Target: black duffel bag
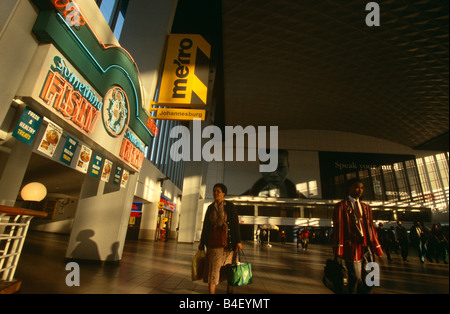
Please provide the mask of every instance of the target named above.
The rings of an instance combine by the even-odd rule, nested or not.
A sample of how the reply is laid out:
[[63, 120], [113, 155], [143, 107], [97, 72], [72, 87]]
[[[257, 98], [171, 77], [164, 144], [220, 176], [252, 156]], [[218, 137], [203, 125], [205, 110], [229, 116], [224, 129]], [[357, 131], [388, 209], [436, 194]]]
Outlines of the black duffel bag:
[[344, 261], [340, 258], [328, 259], [325, 266], [324, 271], [323, 282], [327, 288], [328, 288], [332, 291], [337, 294], [348, 294], [348, 272]]

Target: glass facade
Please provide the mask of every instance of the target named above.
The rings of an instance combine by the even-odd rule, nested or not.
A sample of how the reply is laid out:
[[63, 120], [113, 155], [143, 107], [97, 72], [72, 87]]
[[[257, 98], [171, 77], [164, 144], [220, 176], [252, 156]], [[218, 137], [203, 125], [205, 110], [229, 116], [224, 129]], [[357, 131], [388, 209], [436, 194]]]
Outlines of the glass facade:
[[158, 128], [158, 135], [152, 138], [151, 142], [149, 143], [149, 147], [146, 158], [148, 159], [179, 188], [182, 189], [184, 174], [185, 161], [181, 160], [177, 162], [173, 161], [170, 157], [170, 146], [178, 139], [170, 138], [170, 130], [176, 126], [180, 125], [180, 121], [160, 120], [156, 120], [156, 124]]
[[119, 40], [124, 22], [129, 0], [95, 0], [107, 22], [114, 34], [117, 40]]
[[440, 211], [448, 211], [449, 201], [449, 152], [439, 154], [416, 159], [419, 171], [420, 179], [422, 184], [425, 206], [429, 206]]
[[[323, 198], [328, 199], [338, 199], [345, 197], [346, 189], [346, 183], [349, 179], [357, 177], [363, 181], [365, 187], [364, 194], [364, 200], [375, 201], [380, 201], [386, 203], [393, 202], [422, 204], [435, 210], [442, 211], [448, 211], [449, 187], [449, 171], [448, 152], [421, 158], [412, 158], [399, 161], [386, 162], [382, 164], [373, 165], [368, 169], [348, 170], [343, 174], [330, 172], [329, 169], [321, 168], [325, 172], [329, 171], [329, 177], [322, 175], [322, 189], [324, 192]], [[351, 154], [345, 154], [346, 158], [357, 160], [358, 156]], [[379, 154], [378, 158], [382, 160], [384, 156]], [[360, 165], [364, 163], [369, 163], [366, 161], [360, 161]], [[334, 159], [339, 154], [335, 154]], [[386, 160], [393, 157], [389, 156]]]

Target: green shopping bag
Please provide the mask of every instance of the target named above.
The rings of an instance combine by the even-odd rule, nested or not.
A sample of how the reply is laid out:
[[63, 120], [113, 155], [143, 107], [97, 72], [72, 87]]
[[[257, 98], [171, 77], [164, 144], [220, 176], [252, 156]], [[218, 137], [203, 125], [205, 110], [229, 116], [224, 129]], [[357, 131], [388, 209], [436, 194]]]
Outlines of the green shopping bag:
[[245, 263], [241, 263], [240, 258], [240, 251], [238, 257], [238, 261], [236, 264], [232, 264], [230, 268], [229, 279], [229, 284], [232, 286], [240, 286], [250, 284], [253, 282], [252, 273], [251, 263], [248, 263], [244, 253], [242, 252], [244, 256], [246, 262]]

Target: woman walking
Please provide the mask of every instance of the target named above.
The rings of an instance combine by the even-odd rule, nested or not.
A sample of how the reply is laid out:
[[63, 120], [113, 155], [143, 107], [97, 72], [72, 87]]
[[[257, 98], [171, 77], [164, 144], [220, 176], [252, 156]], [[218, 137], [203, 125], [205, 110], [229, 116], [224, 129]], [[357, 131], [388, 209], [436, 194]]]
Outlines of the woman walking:
[[[233, 203], [224, 199], [227, 193], [227, 189], [225, 185], [218, 183], [213, 187], [214, 202], [208, 206], [205, 216], [199, 247], [200, 251], [206, 249], [206, 261], [205, 265], [204, 282], [209, 283], [209, 293], [214, 295], [216, 286], [220, 282], [227, 278], [227, 274], [228, 266], [236, 262], [237, 252], [242, 249], [241, 239], [237, 212]], [[227, 293], [232, 293], [232, 288], [229, 284], [227, 287]]]

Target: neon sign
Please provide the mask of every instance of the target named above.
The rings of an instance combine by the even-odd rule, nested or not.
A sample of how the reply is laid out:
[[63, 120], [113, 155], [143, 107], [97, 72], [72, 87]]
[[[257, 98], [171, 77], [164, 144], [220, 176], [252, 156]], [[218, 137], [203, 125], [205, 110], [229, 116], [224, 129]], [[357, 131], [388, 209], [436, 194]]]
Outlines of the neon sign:
[[74, 2], [69, 0], [52, 0], [52, 2], [55, 7], [62, 16], [64, 16], [66, 23], [71, 26], [81, 26], [85, 25], [86, 21], [82, 15], [77, 3]]
[[[154, 135], [147, 127], [146, 122], [149, 117], [148, 111], [142, 109], [142, 93], [139, 73], [137, 66], [129, 52], [118, 45], [105, 44], [96, 33], [95, 28], [89, 21], [80, 4], [75, 0], [30, 0], [40, 11], [32, 30], [39, 42], [53, 44], [72, 65], [76, 65], [76, 69], [103, 98], [112, 87], [110, 83], [120, 86], [126, 93], [129, 103], [129, 116], [128, 127], [134, 131], [144, 142], [149, 142]], [[101, 112], [104, 108], [96, 107]]]
[[107, 93], [104, 99], [105, 106], [102, 111], [103, 119], [105, 128], [111, 136], [116, 137], [122, 135], [128, 125], [129, 117], [129, 109], [128, 100], [126, 94], [123, 89], [118, 86], [113, 86]]
[[150, 118], [148, 118], [146, 124], [147, 127], [154, 136], [157, 136], [158, 132], [158, 128], [154, 120]]
[[128, 129], [123, 139], [121, 149], [119, 154], [122, 159], [130, 164], [135, 167], [139, 169], [141, 168], [144, 158], [145, 158], [144, 153], [145, 147], [144, 143], [140, 140]]
[[99, 110], [101, 110], [103, 105], [102, 101], [100, 101], [96, 95], [95, 91], [91, 89], [89, 85], [81, 83], [80, 79], [77, 76], [66, 64], [66, 60], [63, 58], [58, 57], [60, 56], [55, 56], [53, 60], [54, 60], [54, 65], [50, 66], [53, 71], [58, 71], [66, 80], [69, 83], [73, 86], [73, 88], [82, 94], [82, 96], [89, 100], [90, 103]]
[[[81, 93], [79, 88], [77, 89], [58, 72], [50, 70], [45, 80], [40, 96], [43, 101], [49, 106], [52, 107], [65, 118], [78, 128], [90, 134], [94, 129], [99, 117], [99, 110], [90, 101], [93, 97], [85, 98], [93, 93]], [[92, 89], [89, 88], [83, 88], [84, 91]], [[97, 107], [99, 102], [96, 102]], [[79, 84], [85, 86], [87, 85], [81, 84]]]

